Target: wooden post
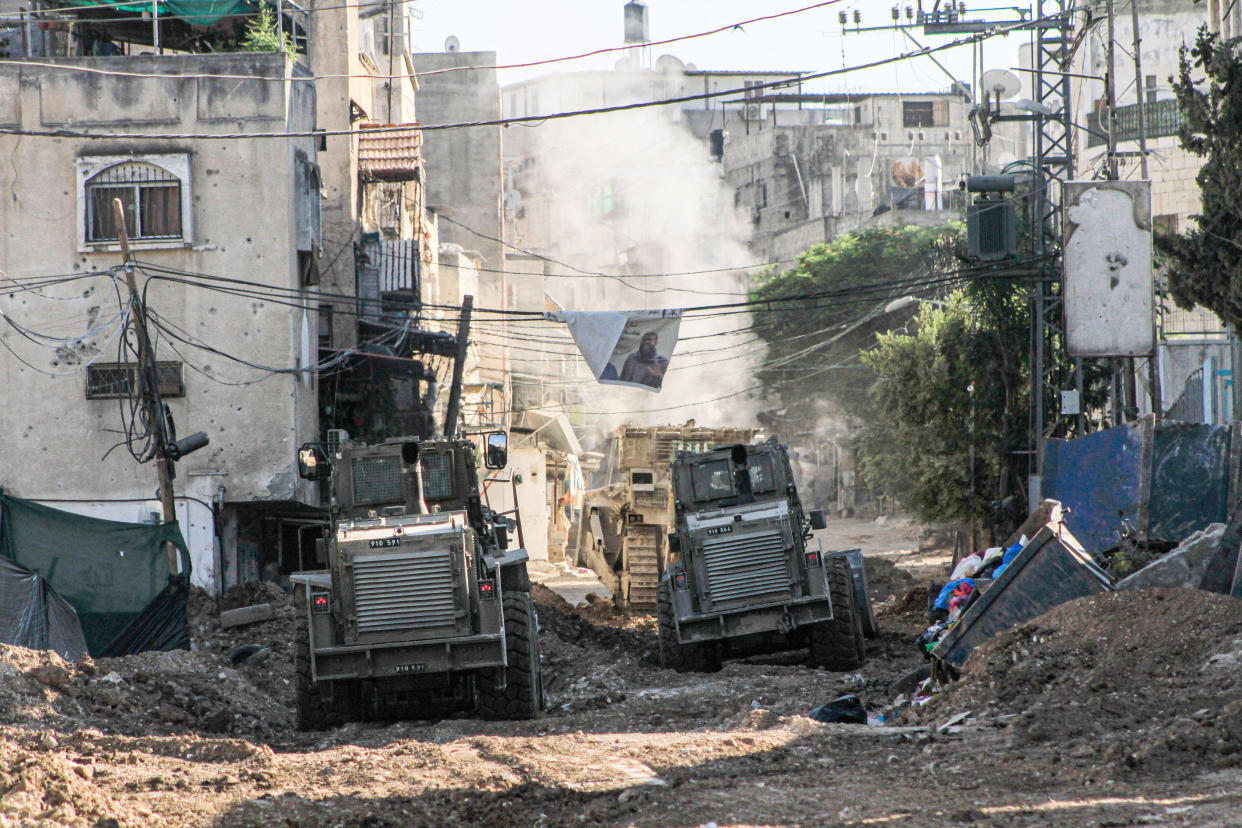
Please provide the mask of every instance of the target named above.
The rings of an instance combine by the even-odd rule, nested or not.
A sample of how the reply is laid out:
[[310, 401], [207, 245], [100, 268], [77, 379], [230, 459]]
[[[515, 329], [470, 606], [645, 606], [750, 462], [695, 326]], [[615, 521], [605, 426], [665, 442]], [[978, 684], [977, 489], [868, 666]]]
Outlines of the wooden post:
[[[118, 197], [113, 202], [113, 209], [122, 256], [136, 335], [139, 364], [139, 387], [149, 428], [154, 429], [156, 444], [155, 455], [164, 523], [176, 521], [175, 504], [173, 493], [171, 461], [166, 452], [163, 413], [157, 394], [157, 372], [151, 360], [151, 352], [145, 316], [145, 309], [136, 285], [127, 234], [123, 204]], [[165, 549], [171, 576], [176, 575], [179, 569], [175, 545], [168, 541]]]

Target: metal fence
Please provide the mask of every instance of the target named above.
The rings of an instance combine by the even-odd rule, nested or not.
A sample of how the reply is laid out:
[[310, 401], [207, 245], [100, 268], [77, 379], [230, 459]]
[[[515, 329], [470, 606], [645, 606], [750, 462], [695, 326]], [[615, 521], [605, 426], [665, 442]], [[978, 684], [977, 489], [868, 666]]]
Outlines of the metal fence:
[[[1176, 99], [1167, 99], [1144, 104], [1146, 125], [1146, 138], [1154, 138], [1176, 135], [1184, 121]], [[1116, 140], [1120, 142], [1137, 140], [1140, 136], [1139, 123], [1139, 104], [1116, 107]], [[1106, 108], [1090, 113], [1087, 118], [1087, 147], [1101, 146], [1107, 143], [1109, 126]]]

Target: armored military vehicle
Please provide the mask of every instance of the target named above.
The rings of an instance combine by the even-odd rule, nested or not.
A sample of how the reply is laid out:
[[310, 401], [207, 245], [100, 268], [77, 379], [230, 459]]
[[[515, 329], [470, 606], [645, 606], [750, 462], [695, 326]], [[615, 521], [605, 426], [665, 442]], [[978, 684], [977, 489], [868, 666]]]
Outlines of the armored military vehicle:
[[725, 447], [702, 453], [678, 452], [671, 467], [676, 530], [669, 538], [669, 564], [658, 588], [658, 625], [661, 662], [680, 671], [715, 671], [726, 656], [807, 645], [813, 664], [836, 670], [856, 669], [865, 662], [862, 602], [867, 600], [864, 589], [860, 589], [845, 555], [825, 554], [812, 540], [812, 530], [825, 527], [823, 511], [804, 512], [796, 490], [786, 446], [773, 442]]
[[[474, 446], [470, 440], [393, 440], [374, 445], [345, 442], [334, 448], [308, 443], [299, 452], [299, 473], [306, 479], [328, 481], [331, 520], [323, 543], [327, 570], [295, 573], [297, 722], [300, 729], [322, 729], [353, 720], [424, 717], [448, 708], [473, 709], [488, 718], [530, 718], [543, 708], [536, 611], [531, 599], [525, 549], [509, 549], [510, 519], [491, 511], [481, 501]], [[486, 468], [502, 468], [506, 463], [507, 435], [496, 432], [487, 436]]]

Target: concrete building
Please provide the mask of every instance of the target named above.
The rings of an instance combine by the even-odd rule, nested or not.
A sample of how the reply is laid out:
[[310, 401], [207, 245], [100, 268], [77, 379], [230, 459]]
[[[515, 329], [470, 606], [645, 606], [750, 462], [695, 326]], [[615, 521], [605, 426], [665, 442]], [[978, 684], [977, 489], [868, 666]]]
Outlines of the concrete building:
[[957, 184], [961, 177], [974, 171], [978, 156], [968, 117], [972, 105], [962, 94], [946, 93], [931, 94], [816, 95], [812, 96], [772, 95], [757, 99], [749, 119], [735, 120], [720, 151], [721, 168], [736, 207], [744, 211], [753, 229], [751, 248], [768, 262], [788, 262], [811, 246], [880, 221], [931, 226], [960, 218], [963, 202]]
[[[502, 310], [514, 307], [514, 297], [509, 290], [505, 272], [505, 231], [502, 218], [501, 126], [495, 125], [427, 132], [424, 153], [427, 175], [427, 208], [436, 218], [440, 257], [441, 305], [459, 304], [468, 285], [476, 307]], [[495, 52], [416, 53], [411, 58], [418, 71], [417, 103], [422, 123], [434, 125], [497, 120], [501, 114]], [[471, 330], [471, 359], [463, 395], [463, 415], [472, 428], [505, 428], [512, 408], [509, 375], [508, 318], [492, 314], [477, 314]]]
[[278, 521], [305, 515], [315, 498], [293, 465], [297, 446], [318, 436], [315, 303], [303, 292], [319, 244], [317, 142], [311, 137], [241, 138], [249, 133], [313, 133], [316, 94], [307, 69], [279, 54], [235, 54], [46, 59], [41, 67], [0, 62], [0, 126], [31, 131], [80, 130], [103, 138], [0, 135], [0, 153], [12, 161], [0, 171], [0, 185], [9, 196], [0, 207], [0, 263], [7, 289], [0, 303], [6, 323], [0, 334], [0, 485], [9, 493], [77, 512], [124, 521], [159, 519], [155, 466], [138, 462], [124, 444], [129, 430], [139, 457], [147, 447], [132, 404], [136, 389], [134, 347], [124, 336], [127, 303], [111, 203], [123, 200], [139, 281], [149, 307], [161, 394], [181, 435], [204, 430], [212, 443], [177, 463], [177, 514], [190, 547], [194, 582], [210, 589], [257, 577], [263, 565], [287, 566]]
[[[501, 126], [436, 131], [434, 140], [428, 139], [425, 153], [428, 176], [428, 207], [446, 218], [440, 229], [441, 243], [458, 245], [465, 251], [477, 253], [480, 265], [495, 276], [502, 269], [504, 249], [501, 204]], [[417, 99], [420, 115], [427, 125], [495, 120], [500, 116], [500, 91], [495, 70], [496, 52], [459, 52], [418, 53], [411, 57], [420, 74]], [[485, 285], [483, 300], [490, 301], [501, 296], [498, 279], [495, 285]]]

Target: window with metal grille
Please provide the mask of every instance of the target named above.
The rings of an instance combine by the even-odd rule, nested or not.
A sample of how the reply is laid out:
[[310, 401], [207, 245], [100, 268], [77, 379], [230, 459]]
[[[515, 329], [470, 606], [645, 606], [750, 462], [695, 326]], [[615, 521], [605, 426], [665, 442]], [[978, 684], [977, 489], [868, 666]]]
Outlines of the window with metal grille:
[[[111, 399], [136, 395], [139, 389], [138, 376], [138, 365], [129, 363], [97, 363], [87, 367], [86, 399]], [[167, 398], [184, 396], [183, 367], [181, 362], [158, 362], [156, 366], [156, 375], [160, 396]]]
[[182, 239], [182, 182], [177, 175], [155, 164], [135, 161], [117, 164], [99, 172], [85, 182], [86, 236], [87, 242], [102, 242], [119, 240], [113, 205], [113, 199], [120, 199], [124, 209], [126, 234], [132, 240]]
[[909, 128], [914, 127], [929, 127], [935, 125], [935, 108], [932, 101], [904, 101], [903, 105], [903, 127]]

